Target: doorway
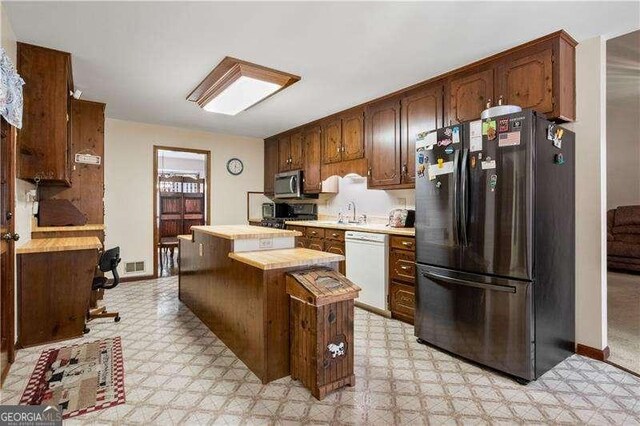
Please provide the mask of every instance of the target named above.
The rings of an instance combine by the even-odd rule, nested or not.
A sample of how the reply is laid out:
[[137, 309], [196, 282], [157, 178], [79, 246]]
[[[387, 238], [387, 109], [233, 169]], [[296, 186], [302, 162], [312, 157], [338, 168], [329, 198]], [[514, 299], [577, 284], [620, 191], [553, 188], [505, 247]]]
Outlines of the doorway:
[[610, 355], [607, 361], [640, 376], [640, 120], [640, 30], [607, 40], [607, 106], [607, 222], [607, 330]]
[[154, 218], [154, 277], [164, 277], [178, 275], [179, 265], [179, 243], [178, 236], [189, 234], [191, 226], [210, 224], [210, 151], [174, 147], [154, 146], [154, 168], [153, 172], [154, 182]]

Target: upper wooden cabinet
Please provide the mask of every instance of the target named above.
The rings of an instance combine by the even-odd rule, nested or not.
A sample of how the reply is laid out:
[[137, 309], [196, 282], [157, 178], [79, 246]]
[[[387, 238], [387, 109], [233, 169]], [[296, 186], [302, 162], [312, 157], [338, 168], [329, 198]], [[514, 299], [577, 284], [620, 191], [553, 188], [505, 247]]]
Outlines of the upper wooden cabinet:
[[497, 105], [499, 98], [506, 104], [518, 105], [523, 108], [531, 108], [546, 115], [550, 120], [575, 121], [575, 50], [576, 42], [564, 32], [558, 32], [470, 65], [449, 76], [448, 95], [448, 122], [453, 123], [477, 119], [486, 106], [486, 102], [491, 99], [493, 105]]
[[549, 48], [536, 53], [528, 54], [512, 58], [499, 65], [497, 69], [497, 88], [498, 98], [502, 96], [504, 103], [518, 105], [524, 108], [532, 108], [539, 112], [546, 114], [553, 114], [554, 105], [553, 86], [553, 58], [552, 49]]
[[303, 135], [301, 130], [294, 133], [280, 137], [278, 141], [278, 170], [281, 172], [285, 171], [302, 169], [303, 165]]
[[415, 184], [415, 145], [418, 133], [434, 130], [443, 127], [444, 122], [443, 115], [443, 86], [440, 82], [410, 92], [401, 99], [401, 183], [406, 184]]
[[363, 158], [365, 155], [364, 132], [364, 111], [359, 109], [343, 115], [342, 118], [342, 160], [345, 161]]
[[362, 109], [356, 109], [328, 119], [322, 124], [322, 160], [324, 164], [330, 164], [339, 162], [364, 158], [365, 154], [364, 133], [364, 113]]
[[458, 77], [451, 79], [450, 86], [450, 106], [449, 113], [450, 123], [459, 123], [465, 121], [473, 120], [480, 117], [481, 112], [486, 108], [487, 101], [493, 97], [493, 93], [494, 69], [489, 69]]
[[400, 136], [400, 101], [397, 97], [368, 105], [365, 116], [367, 156], [369, 164], [368, 177], [368, 187], [373, 188], [401, 184], [401, 176], [400, 155], [401, 151]]
[[275, 175], [278, 171], [278, 140], [274, 138], [264, 140], [264, 193], [270, 194], [274, 192], [274, 179]]
[[24, 100], [23, 115], [23, 127], [17, 133], [17, 175], [19, 179], [31, 180], [40, 179], [45, 184], [70, 185], [70, 149], [71, 133], [70, 110], [70, 93], [73, 89], [71, 62], [71, 55], [68, 53], [22, 43], [17, 43], [17, 70], [24, 80], [23, 93]]
[[319, 124], [308, 128], [304, 131], [303, 154], [304, 159], [303, 164], [303, 171], [304, 193], [317, 193], [321, 191], [322, 187], [322, 182], [320, 173], [321, 169], [321, 128]]

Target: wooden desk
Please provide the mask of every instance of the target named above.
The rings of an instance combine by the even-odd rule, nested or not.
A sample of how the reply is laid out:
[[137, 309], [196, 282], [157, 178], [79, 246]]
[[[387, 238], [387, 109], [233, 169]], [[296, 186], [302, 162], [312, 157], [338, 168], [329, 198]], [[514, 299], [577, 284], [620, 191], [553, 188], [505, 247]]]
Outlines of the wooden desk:
[[18, 295], [18, 347], [26, 347], [48, 343], [82, 336], [85, 326], [85, 318], [89, 305], [92, 282], [98, 260], [98, 250], [102, 245], [97, 237], [73, 237], [71, 238], [49, 238], [32, 240], [17, 249]]

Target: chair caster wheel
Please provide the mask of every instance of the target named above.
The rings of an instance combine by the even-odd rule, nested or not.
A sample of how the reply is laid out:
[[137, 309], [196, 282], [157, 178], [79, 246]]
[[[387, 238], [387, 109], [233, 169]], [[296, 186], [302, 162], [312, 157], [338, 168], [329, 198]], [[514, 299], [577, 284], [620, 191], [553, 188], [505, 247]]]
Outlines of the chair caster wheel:
[[90, 329], [86, 327], [85, 327], [83, 331], [84, 334], [86, 334], [90, 332]]
[[114, 318], [114, 322], [119, 322], [121, 318], [118, 316]]

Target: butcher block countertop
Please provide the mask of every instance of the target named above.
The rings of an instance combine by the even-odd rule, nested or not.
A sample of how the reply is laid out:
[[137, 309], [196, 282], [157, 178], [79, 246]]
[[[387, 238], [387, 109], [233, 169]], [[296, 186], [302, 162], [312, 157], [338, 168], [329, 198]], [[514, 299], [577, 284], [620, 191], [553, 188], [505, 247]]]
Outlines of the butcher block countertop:
[[290, 226], [316, 227], [320, 228], [337, 229], [351, 231], [367, 232], [376, 233], [381, 233], [393, 235], [410, 236], [415, 236], [415, 228], [395, 228], [380, 224], [366, 224], [362, 225], [354, 224], [342, 224], [335, 221], [286, 221], [285, 223]]
[[105, 230], [105, 224], [86, 224], [88, 225], [76, 226], [49, 226], [45, 227], [33, 226], [32, 229], [32, 233], [45, 232], [66, 232], [89, 231], [98, 231]]
[[17, 254], [39, 253], [95, 249], [99, 249], [103, 246], [97, 237], [69, 237], [67, 238], [51, 238], [33, 239], [16, 249]]
[[192, 232], [200, 232], [222, 238], [231, 240], [246, 239], [272, 238], [283, 237], [294, 237], [303, 235], [299, 232], [281, 229], [268, 228], [259, 226], [243, 225], [217, 225], [215, 226], [192, 226], [191, 228]]
[[288, 249], [269, 250], [248, 252], [235, 252], [229, 253], [229, 257], [233, 259], [247, 264], [263, 270], [269, 270], [312, 265], [323, 264], [345, 260], [345, 257], [341, 255], [303, 248], [292, 248]]

